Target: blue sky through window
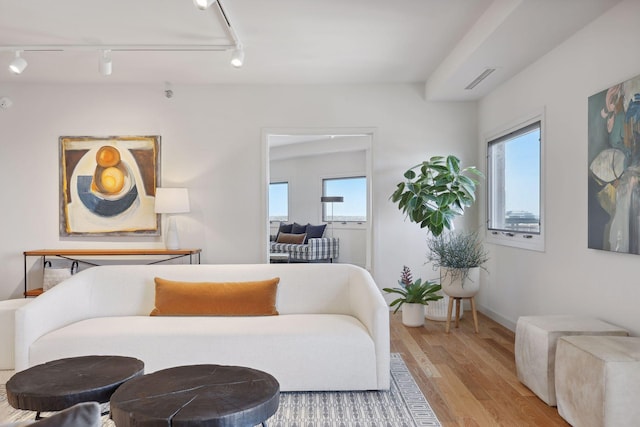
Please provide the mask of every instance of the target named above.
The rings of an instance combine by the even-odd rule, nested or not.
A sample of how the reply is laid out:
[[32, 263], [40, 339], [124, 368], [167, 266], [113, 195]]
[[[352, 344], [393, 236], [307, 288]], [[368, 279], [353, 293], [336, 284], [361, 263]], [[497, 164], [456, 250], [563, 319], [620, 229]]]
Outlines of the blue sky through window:
[[[354, 221], [358, 222], [367, 220], [366, 215], [367, 198], [366, 181], [366, 177], [351, 177], [347, 178], [323, 179], [323, 196], [340, 196], [344, 197], [344, 203], [333, 203], [333, 221]], [[324, 210], [324, 220], [331, 221], [331, 203], [325, 203]]]
[[505, 211], [520, 211], [529, 212], [539, 217], [540, 209], [540, 130], [536, 129], [532, 131], [505, 142]]
[[281, 182], [279, 183], [271, 183], [269, 186], [269, 221], [288, 221], [288, 182]]

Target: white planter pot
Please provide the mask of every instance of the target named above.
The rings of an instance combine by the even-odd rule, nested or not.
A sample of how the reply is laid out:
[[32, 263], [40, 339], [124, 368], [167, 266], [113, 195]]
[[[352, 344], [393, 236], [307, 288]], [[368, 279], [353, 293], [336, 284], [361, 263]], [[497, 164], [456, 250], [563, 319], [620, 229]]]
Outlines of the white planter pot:
[[414, 327], [420, 327], [424, 325], [425, 313], [423, 304], [413, 303], [404, 303], [402, 306], [402, 321], [405, 326]]
[[[437, 301], [430, 301], [426, 306], [425, 311], [425, 315], [426, 319], [434, 321], [441, 321], [443, 322], [447, 320], [447, 313], [449, 300], [449, 296], [445, 294], [441, 290], [436, 293], [439, 295], [443, 295], [443, 298]], [[463, 309], [461, 304], [460, 311], [460, 316], [462, 319]]]
[[441, 267], [440, 270], [440, 281], [443, 292], [451, 297], [455, 297], [466, 298], [474, 296], [479, 291], [480, 283], [480, 267], [470, 268], [466, 276], [463, 271]]

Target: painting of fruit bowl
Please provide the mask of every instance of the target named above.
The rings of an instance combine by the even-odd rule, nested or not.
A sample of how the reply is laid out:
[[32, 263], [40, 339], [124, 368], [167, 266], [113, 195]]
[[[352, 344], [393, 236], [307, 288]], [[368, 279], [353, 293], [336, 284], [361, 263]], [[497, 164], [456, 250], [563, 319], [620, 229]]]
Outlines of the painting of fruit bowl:
[[155, 190], [159, 182], [159, 136], [132, 136], [82, 137], [64, 136], [59, 138], [60, 146], [60, 236], [87, 235], [159, 235], [159, 220], [154, 211]]

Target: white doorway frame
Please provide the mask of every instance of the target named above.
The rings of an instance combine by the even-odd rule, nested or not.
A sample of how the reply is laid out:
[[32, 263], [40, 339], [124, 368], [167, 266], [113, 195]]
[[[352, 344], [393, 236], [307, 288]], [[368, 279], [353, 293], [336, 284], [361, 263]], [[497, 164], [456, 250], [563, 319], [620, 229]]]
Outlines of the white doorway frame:
[[[366, 249], [365, 268], [373, 275], [372, 261], [373, 257], [373, 224], [375, 220], [373, 213], [373, 146], [377, 132], [377, 128], [263, 128], [261, 137], [262, 143], [262, 172], [261, 213], [263, 219], [261, 244], [263, 248], [268, 248], [270, 233], [268, 211], [268, 197], [270, 177], [270, 171], [269, 140], [272, 135], [315, 135], [368, 136], [368, 142], [356, 149], [365, 151], [365, 165], [367, 181], [367, 198]], [[269, 262], [268, 249], [265, 249], [263, 262]]]

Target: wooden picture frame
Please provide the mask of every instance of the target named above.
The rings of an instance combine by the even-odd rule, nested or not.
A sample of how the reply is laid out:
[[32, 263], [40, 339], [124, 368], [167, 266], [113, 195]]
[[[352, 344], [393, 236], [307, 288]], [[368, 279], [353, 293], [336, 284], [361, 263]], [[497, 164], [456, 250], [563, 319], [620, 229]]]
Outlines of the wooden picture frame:
[[59, 136], [59, 184], [60, 201], [59, 228], [60, 236], [136, 236], [140, 235], [155, 236], [160, 234], [160, 216], [154, 212], [155, 190], [159, 186], [160, 166], [160, 136], [112, 136], [102, 137], [80, 136]]

